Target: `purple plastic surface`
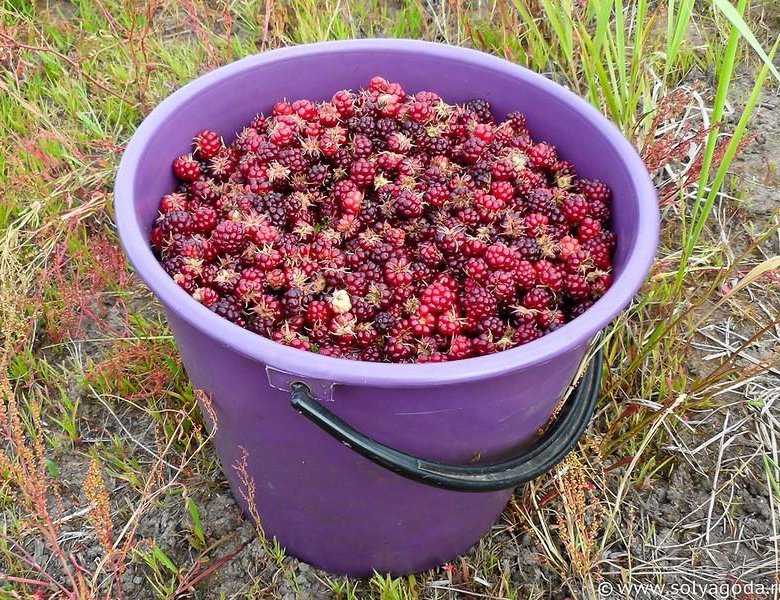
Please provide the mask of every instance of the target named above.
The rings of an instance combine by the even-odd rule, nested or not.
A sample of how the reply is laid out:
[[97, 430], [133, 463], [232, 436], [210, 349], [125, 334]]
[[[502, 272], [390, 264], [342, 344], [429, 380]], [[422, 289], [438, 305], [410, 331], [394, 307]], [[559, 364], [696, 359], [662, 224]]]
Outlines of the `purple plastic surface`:
[[[290, 553], [332, 572], [366, 577], [374, 570], [402, 574], [435, 567], [471, 547], [493, 524], [513, 492], [465, 493], [439, 490], [401, 478], [357, 455], [291, 409], [288, 393], [280, 389], [291, 373], [329, 394], [328, 382], [334, 382], [328, 407], [359, 430], [394, 448], [430, 459], [463, 464], [476, 460], [490, 462], [511, 456], [532, 441], [569, 384], [592, 339], [631, 301], [649, 271], [657, 246], [659, 222], [656, 194], [644, 165], [630, 143], [592, 106], [553, 82], [509, 62], [472, 50], [417, 41], [380, 39], [324, 43], [286, 48], [243, 59], [203, 76], [171, 95], [143, 121], [124, 153], [115, 184], [116, 220], [124, 249], [137, 272], [163, 304], [192, 384], [210, 394], [219, 425], [213, 439], [234, 494], [245, 511], [234, 466], [244, 447], [257, 491], [255, 501], [267, 536], [275, 536]], [[187, 295], [165, 273], [149, 249], [148, 236], [161, 196], [174, 186], [169, 164], [175, 156], [189, 151], [192, 134], [207, 126], [230, 139], [238, 128], [280, 98], [328, 99], [336, 89], [361, 87], [377, 73], [402, 84], [408, 91], [433, 90], [452, 103], [483, 96], [491, 101], [498, 118], [517, 108], [525, 113], [534, 138], [554, 143], [562, 157], [572, 160], [581, 175], [605, 180], [613, 189], [613, 226], [618, 238], [613, 287], [584, 315], [532, 344], [484, 357], [433, 365], [400, 365], [357, 362], [322, 356], [279, 345], [221, 319]]]

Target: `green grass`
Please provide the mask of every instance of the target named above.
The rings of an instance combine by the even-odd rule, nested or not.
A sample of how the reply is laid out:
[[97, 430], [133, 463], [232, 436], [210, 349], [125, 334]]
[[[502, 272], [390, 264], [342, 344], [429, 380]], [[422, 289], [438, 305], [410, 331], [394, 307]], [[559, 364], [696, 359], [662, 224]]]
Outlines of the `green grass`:
[[[727, 316], [744, 323], [748, 339], [770, 335], [775, 322], [754, 312], [756, 294], [776, 298], [776, 259], [761, 254], [777, 230], [768, 223], [745, 245], [729, 237], [712, 217], [731, 195], [750, 195], [731, 181], [739, 151], [748, 138], [763, 88], [780, 79], [775, 62], [778, 39], [768, 37], [748, 3], [634, 0], [463, 2], [310, 0], [232, 2], [166, 1], [129, 4], [115, 0], [42, 3], [14, 0], [0, 7], [0, 239], [0, 397], [0, 425], [14, 442], [0, 450], [0, 598], [13, 598], [44, 588], [79, 597], [117, 597], [116, 563], [133, 565], [157, 598], [171, 597], [216, 578], [233, 539], [213, 540], [205, 499], [224, 482], [195, 408], [194, 397], [159, 309], [118, 257], [111, 202], [112, 181], [123, 148], [144, 115], [173, 90], [205, 71], [252, 53], [288, 44], [357, 37], [385, 36], [435, 40], [482, 49], [545, 74], [582, 95], [612, 119], [646, 157], [656, 157], [664, 223], [659, 259], [641, 295], [603, 337], [608, 366], [595, 429], [566, 471], [559, 470], [519, 493], [503, 518], [501, 530], [449, 569], [404, 579], [378, 574], [366, 582], [333, 577], [322, 583], [337, 598], [450, 598], [456, 589], [470, 589], [473, 597], [543, 597], [551, 590], [531, 585], [519, 590], [514, 566], [500, 559], [501, 537], [529, 531], [541, 557], [573, 597], [589, 597], [602, 568], [598, 553], [621, 540], [623, 517], [635, 509], [628, 494], [672, 473], [678, 460], [663, 450], [684, 417], [723, 403], [720, 391], [757, 375], [729, 355], [697, 375], [691, 373], [692, 346], [702, 328]], [[123, 493], [110, 494], [114, 543], [88, 576], [69, 564], [59, 533], [87, 527], [82, 521], [59, 522], [59, 505], [75, 460], [85, 474], [92, 457], [100, 462], [103, 477]], [[154, 539], [131, 544], [138, 523], [149, 511], [174, 505], [182, 516], [182, 533], [195, 558], [188, 565]], [[297, 569], [275, 540], [262, 542], [268, 572], [244, 583], [247, 597], [279, 596], [280, 585], [297, 586]], [[701, 137], [697, 171], [684, 171], [686, 147], [663, 149], [663, 131], [681, 124]], [[14, 541], [40, 539], [55, 559], [49, 573], [30, 564]], [[699, 90], [711, 127], [707, 129], [693, 99], [678, 100], [696, 79], [711, 83]], [[564, 495], [587, 481], [596, 491], [579, 508]], [[777, 496], [777, 460], [766, 456], [762, 467], [773, 496]], [[145, 434], [122, 430], [125, 422], [143, 423]], [[663, 167], [692, 176], [668, 178]], [[738, 85], [741, 76], [756, 82], [746, 90]], [[660, 408], [631, 403], [635, 398], [655, 402]], [[769, 368], [778, 358], [772, 353], [760, 367]], [[595, 516], [603, 521], [597, 531], [589, 530]]]

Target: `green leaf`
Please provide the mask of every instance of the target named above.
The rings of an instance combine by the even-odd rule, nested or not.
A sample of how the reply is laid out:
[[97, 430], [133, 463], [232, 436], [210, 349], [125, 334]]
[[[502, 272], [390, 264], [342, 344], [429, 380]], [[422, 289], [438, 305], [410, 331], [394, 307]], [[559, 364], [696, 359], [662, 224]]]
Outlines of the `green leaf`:
[[54, 478], [58, 477], [60, 472], [58, 467], [55, 462], [47, 458], [45, 461], [47, 471], [50, 476]]
[[780, 82], [780, 73], [777, 68], [773, 65], [772, 60], [763, 49], [748, 25], [746, 24], [739, 11], [730, 3], [726, 0], [714, 0], [714, 3], [718, 8], [753, 48], [776, 79]]
[[193, 523], [193, 528], [194, 534], [199, 542], [203, 545], [205, 545], [205, 537], [202, 529], [200, 513], [196, 504], [189, 496], [187, 499], [187, 508]]
[[[758, 75], [745, 107], [736, 127], [730, 139], [721, 162], [717, 170], [705, 202], [694, 225], [691, 240], [698, 240], [703, 228], [725, 179], [731, 164], [737, 152], [741, 141], [744, 136], [753, 111], [758, 102], [762, 88], [768, 76], [769, 68], [769, 63], [765, 63]], [[779, 36], [770, 52], [769, 61], [773, 58], [780, 44]], [[692, 252], [693, 248], [691, 244], [686, 250], [684, 257], [686, 263]]]
[[155, 559], [161, 563], [168, 569], [173, 573], [177, 573], [180, 571], [172, 561], [164, 552], [159, 546], [155, 545], [153, 551], [153, 555]]

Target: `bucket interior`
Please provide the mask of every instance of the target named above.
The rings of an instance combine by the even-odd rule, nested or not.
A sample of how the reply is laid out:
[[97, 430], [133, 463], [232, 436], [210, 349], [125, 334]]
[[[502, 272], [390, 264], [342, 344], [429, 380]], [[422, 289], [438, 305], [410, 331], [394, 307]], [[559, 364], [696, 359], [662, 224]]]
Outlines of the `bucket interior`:
[[228, 142], [258, 112], [268, 112], [274, 102], [282, 98], [328, 100], [337, 89], [364, 87], [372, 76], [379, 75], [402, 84], [409, 94], [423, 90], [434, 91], [449, 103], [464, 102], [479, 96], [490, 100], [498, 120], [515, 109], [525, 113], [533, 138], [552, 142], [558, 149], [560, 157], [573, 162], [580, 176], [603, 180], [613, 189], [613, 226], [618, 242], [613, 261], [616, 278], [620, 277], [628, 257], [642, 234], [636, 188], [617, 150], [598, 127], [553, 94], [531, 81], [513, 77], [504, 72], [451, 57], [404, 49], [343, 47], [336, 49], [324, 48], [316, 54], [282, 57], [278, 60], [255, 65], [218, 81], [187, 100], [165, 119], [148, 140], [135, 174], [135, 208], [139, 222], [145, 226], [147, 235], [156, 216], [160, 197], [175, 187], [170, 165], [175, 156], [191, 151], [191, 139], [196, 132], [204, 128], [216, 129]]

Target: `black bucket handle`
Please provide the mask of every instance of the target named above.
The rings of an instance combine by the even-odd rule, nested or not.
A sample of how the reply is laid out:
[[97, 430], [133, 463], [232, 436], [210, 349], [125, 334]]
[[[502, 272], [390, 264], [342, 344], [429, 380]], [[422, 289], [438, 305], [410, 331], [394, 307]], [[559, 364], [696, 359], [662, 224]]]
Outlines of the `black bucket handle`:
[[567, 455], [583, 434], [592, 417], [600, 388], [603, 356], [600, 348], [594, 355], [585, 373], [565, 402], [555, 422], [534, 445], [519, 456], [495, 464], [453, 465], [431, 461], [396, 450], [361, 433], [318, 402], [312, 395], [307, 385], [301, 382], [291, 383], [291, 403], [294, 408], [331, 436], [342, 442], [354, 451], [386, 469], [419, 483], [450, 490], [469, 492], [484, 492], [508, 489], [529, 481], [550, 470]]

